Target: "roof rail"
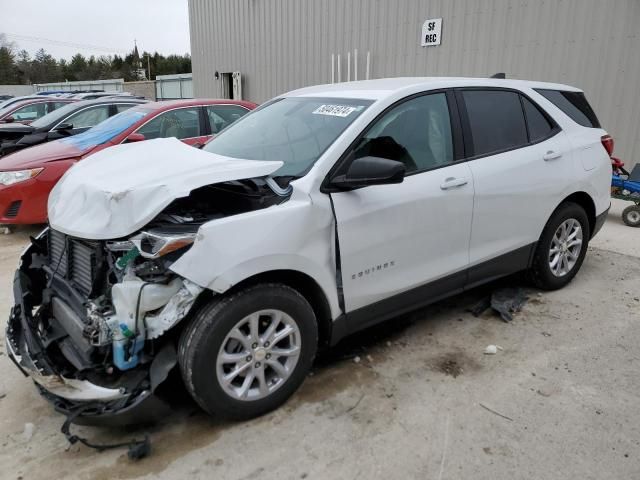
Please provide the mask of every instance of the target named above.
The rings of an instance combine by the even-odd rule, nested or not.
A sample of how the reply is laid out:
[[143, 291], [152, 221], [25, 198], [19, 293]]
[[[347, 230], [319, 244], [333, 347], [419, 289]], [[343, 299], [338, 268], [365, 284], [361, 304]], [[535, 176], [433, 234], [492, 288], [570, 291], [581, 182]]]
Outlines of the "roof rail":
[[506, 75], [504, 72], [494, 73], [491, 77], [488, 78], [499, 79], [506, 79]]

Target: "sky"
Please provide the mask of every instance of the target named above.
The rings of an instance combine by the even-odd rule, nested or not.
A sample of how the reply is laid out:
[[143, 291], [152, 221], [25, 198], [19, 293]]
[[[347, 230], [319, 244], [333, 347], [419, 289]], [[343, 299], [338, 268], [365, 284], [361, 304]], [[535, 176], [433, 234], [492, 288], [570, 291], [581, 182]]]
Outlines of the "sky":
[[7, 40], [14, 42], [19, 50], [24, 49], [32, 54], [42, 47], [55, 57], [69, 59], [77, 52], [87, 55], [127, 54], [131, 51], [136, 39], [139, 51], [158, 52], [165, 55], [190, 53], [187, 0], [65, 0], [61, 1], [41, 0], [0, 0], [0, 33], [7, 34]]

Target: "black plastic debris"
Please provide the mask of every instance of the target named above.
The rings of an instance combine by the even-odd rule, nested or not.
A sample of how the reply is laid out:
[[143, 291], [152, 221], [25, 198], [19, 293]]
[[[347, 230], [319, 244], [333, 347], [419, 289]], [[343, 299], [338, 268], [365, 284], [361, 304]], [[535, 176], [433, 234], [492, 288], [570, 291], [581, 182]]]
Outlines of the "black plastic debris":
[[504, 322], [509, 322], [513, 320], [513, 314], [520, 312], [522, 308], [529, 298], [523, 288], [517, 287], [507, 287], [495, 290], [491, 295], [483, 299], [471, 308], [470, 312], [477, 317], [490, 308], [499, 314]]

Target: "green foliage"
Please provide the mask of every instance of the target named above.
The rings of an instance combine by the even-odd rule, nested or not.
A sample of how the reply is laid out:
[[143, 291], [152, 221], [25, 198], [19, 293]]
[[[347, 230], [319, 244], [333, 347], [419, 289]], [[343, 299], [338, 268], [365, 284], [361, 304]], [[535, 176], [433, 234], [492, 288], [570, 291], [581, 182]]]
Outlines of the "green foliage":
[[38, 50], [32, 59], [26, 50], [17, 51], [15, 44], [6, 41], [6, 37], [0, 33], [0, 84], [25, 84], [58, 82], [63, 81], [96, 80], [123, 78], [127, 81], [144, 80], [139, 76], [140, 70], [144, 70], [146, 76], [151, 70], [151, 79], [155, 79], [156, 75], [191, 73], [191, 60], [190, 55], [170, 55], [166, 56], [156, 53], [143, 52], [138, 58], [137, 52], [133, 52], [123, 57], [117, 55], [96, 57], [92, 55], [88, 58], [78, 52], [68, 61], [64, 59], [56, 60], [43, 49]]

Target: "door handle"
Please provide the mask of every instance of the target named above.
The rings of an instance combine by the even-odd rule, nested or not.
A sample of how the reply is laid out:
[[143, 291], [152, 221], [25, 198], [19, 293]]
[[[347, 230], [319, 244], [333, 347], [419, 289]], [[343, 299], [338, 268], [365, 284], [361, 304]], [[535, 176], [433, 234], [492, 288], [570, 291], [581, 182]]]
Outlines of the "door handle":
[[552, 151], [550, 149], [544, 156], [543, 154], [543, 159], [546, 161], [548, 161], [560, 158], [562, 155], [561, 153]]
[[444, 181], [440, 186], [441, 190], [446, 190], [463, 186], [467, 184], [468, 182], [467, 178], [461, 177], [459, 178], [449, 177], [444, 180]]

